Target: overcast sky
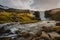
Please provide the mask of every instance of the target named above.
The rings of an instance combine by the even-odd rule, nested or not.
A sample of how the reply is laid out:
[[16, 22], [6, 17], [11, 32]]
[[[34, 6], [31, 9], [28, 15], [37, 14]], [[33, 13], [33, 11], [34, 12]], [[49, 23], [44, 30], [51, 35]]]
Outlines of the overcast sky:
[[27, 9], [34, 10], [38, 10], [42, 11], [51, 9], [56, 8], [60, 8], [60, 0], [0, 0], [0, 4], [6, 6], [14, 8], [23, 9]]

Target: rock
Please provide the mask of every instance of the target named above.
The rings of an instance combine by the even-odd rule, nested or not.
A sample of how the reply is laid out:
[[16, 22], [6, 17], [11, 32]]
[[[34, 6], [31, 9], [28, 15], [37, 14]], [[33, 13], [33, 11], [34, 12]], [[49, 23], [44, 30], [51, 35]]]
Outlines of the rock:
[[56, 26], [60, 26], [60, 23], [56, 23]]
[[50, 20], [60, 21], [60, 8], [55, 8], [57, 9], [52, 9], [44, 12], [47, 14], [48, 14], [47, 17], [48, 18], [52, 19]]

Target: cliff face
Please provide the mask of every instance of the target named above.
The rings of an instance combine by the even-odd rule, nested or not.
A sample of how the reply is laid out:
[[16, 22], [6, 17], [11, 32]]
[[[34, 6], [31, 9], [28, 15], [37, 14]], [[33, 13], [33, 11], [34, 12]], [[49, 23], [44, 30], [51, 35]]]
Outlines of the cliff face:
[[60, 8], [55, 8], [57, 9], [53, 9], [51, 10], [45, 11], [45, 14], [47, 14], [46, 18], [47, 17], [48, 17], [53, 20], [60, 21]]

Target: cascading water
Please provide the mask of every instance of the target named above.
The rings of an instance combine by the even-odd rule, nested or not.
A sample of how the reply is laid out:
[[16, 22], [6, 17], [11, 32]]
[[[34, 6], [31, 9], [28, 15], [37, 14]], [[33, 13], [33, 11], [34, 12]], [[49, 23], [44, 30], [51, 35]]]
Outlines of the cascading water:
[[40, 11], [40, 16], [41, 20], [47, 20], [45, 17], [45, 12], [44, 11]]

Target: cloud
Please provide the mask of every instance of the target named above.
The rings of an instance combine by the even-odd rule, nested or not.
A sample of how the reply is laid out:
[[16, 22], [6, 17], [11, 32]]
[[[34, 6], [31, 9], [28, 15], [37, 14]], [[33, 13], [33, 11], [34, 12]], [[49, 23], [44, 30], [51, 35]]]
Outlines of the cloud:
[[34, 2], [31, 6], [32, 8], [40, 10], [47, 10], [55, 8], [60, 8], [60, 3], [59, 5], [60, 1], [60, 0], [34, 0]]
[[24, 9], [37, 10], [42, 11], [51, 9], [56, 8], [60, 8], [60, 0], [0, 0], [0, 4], [4, 5], [5, 6], [12, 7], [13, 8]]
[[27, 1], [29, 0], [11, 0], [12, 5], [16, 7], [16, 8], [23, 9], [29, 9], [30, 8], [30, 4], [33, 2], [31, 0]]
[[31, 0], [0, 0], [0, 4], [4, 5], [5, 6], [16, 8], [21, 9], [30, 9], [31, 8], [30, 5], [34, 2]]

